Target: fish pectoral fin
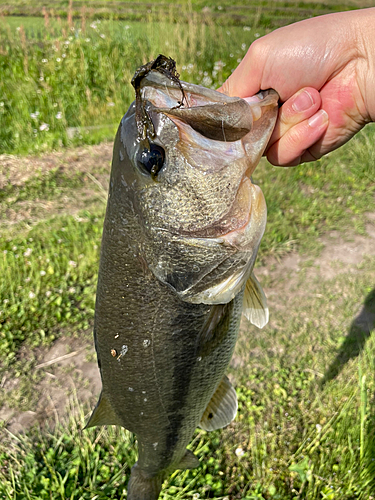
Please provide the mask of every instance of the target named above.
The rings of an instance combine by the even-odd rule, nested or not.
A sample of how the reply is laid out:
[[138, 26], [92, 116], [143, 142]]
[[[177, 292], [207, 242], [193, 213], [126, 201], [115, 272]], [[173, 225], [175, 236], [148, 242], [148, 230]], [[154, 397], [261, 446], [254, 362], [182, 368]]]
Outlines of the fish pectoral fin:
[[245, 290], [243, 308], [243, 315], [253, 324], [259, 328], [263, 328], [268, 323], [269, 317], [269, 312], [267, 304], [267, 300], [263, 290], [260, 284], [253, 273], [252, 273], [249, 279], [247, 280]]
[[236, 392], [229, 380], [227, 376], [224, 376], [209, 403], [203, 415], [199, 426], [206, 431], [212, 431], [229, 425], [234, 419], [237, 412], [238, 404]]
[[179, 469], [190, 469], [198, 467], [200, 463], [198, 459], [191, 450], [186, 450], [185, 454], [181, 460], [176, 468]]
[[106, 396], [102, 392], [99, 398], [99, 400], [89, 420], [84, 429], [95, 426], [108, 425], [121, 425], [118, 418], [113, 410], [111, 405]]

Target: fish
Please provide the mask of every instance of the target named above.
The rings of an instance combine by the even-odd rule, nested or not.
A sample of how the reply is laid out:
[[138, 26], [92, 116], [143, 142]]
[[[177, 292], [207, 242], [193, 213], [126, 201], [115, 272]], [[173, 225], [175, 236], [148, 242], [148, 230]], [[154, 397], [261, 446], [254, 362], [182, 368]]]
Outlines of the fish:
[[132, 467], [128, 487], [128, 500], [156, 500], [168, 475], [175, 470], [199, 467], [199, 459], [187, 447], [197, 427], [209, 431], [225, 427], [231, 423], [237, 412], [237, 394], [225, 373], [231, 359], [239, 329], [242, 313], [252, 323], [261, 328], [267, 323], [269, 314], [265, 295], [253, 272], [254, 263], [266, 223], [266, 203], [260, 187], [252, 183], [251, 176], [267, 145], [278, 115], [278, 94], [272, 89], [260, 92], [248, 101], [180, 80], [173, 59], [161, 56], [140, 67], [132, 80], [136, 97], [121, 121], [115, 138], [107, 207], [103, 230], [95, 310], [94, 337], [102, 384], [99, 400], [86, 426], [118, 425], [136, 434], [138, 445], [138, 460]]

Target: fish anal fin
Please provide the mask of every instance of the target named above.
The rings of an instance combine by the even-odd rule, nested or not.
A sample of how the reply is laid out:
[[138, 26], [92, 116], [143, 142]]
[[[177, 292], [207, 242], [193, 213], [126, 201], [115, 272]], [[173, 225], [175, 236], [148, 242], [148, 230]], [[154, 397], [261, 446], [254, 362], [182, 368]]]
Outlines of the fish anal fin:
[[252, 273], [246, 284], [244, 297], [243, 314], [250, 322], [259, 328], [263, 328], [268, 323], [269, 317], [269, 312], [267, 304], [267, 300], [263, 290], [260, 284], [253, 273]]
[[91, 427], [105, 425], [121, 425], [118, 418], [113, 410], [111, 405], [106, 396], [102, 392], [99, 398], [99, 400], [88, 422], [85, 427], [85, 429]]
[[197, 457], [196, 457], [192, 451], [188, 450], [186, 450], [185, 455], [184, 455], [179, 463], [176, 468], [179, 469], [190, 469], [198, 467], [200, 463]]
[[212, 431], [229, 425], [234, 419], [236, 415], [238, 406], [237, 396], [235, 391], [227, 376], [224, 376], [209, 403], [203, 415], [199, 426], [206, 431]]

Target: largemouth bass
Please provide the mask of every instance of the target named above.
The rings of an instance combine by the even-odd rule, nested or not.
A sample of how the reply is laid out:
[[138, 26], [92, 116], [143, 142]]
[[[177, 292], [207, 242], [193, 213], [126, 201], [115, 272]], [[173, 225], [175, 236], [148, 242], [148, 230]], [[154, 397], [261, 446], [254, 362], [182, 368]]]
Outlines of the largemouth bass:
[[86, 427], [108, 424], [120, 425], [137, 435], [139, 460], [133, 467], [128, 487], [128, 500], [157, 500], [165, 477], [174, 470], [199, 466], [198, 458], [186, 448], [197, 426], [209, 431], [226, 426], [234, 419], [237, 409], [236, 393], [225, 374], [234, 349], [242, 311], [253, 324], [262, 327], [268, 320], [268, 311], [264, 294], [252, 271], [266, 221], [266, 204], [260, 188], [252, 183], [250, 178], [267, 144], [277, 118], [278, 96], [273, 89], [257, 94], [250, 103], [195, 85], [180, 81], [173, 60], [160, 56], [137, 71], [133, 79], [137, 98], [122, 120], [115, 139], [108, 202], [103, 234], [96, 302], [94, 336], [102, 382], [101, 397]]

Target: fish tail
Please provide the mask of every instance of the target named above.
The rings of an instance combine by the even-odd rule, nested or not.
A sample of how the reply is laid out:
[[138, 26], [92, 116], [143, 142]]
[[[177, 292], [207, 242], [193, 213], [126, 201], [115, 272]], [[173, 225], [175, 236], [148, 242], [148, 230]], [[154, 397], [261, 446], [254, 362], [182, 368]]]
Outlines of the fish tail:
[[157, 500], [159, 496], [165, 476], [165, 474], [161, 473], [151, 476], [144, 472], [136, 463], [132, 468], [130, 479], [128, 484], [127, 499], [130, 500]]

